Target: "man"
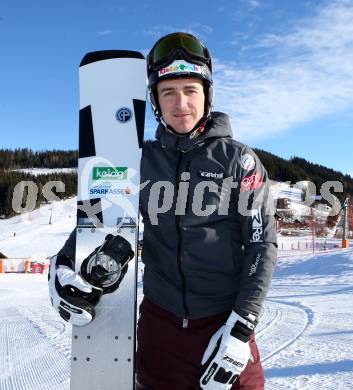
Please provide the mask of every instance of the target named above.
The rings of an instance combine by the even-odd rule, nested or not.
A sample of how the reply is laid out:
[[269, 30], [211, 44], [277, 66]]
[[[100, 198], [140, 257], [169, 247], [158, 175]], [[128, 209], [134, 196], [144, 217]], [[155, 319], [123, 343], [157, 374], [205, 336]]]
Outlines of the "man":
[[[144, 223], [144, 239], [142, 259], [145, 265], [144, 276], [144, 298], [141, 304], [137, 333], [137, 379], [136, 386], [138, 390], [237, 389], [264, 389], [264, 375], [253, 333], [271, 280], [277, 251], [274, 217], [266, 209], [269, 203], [268, 195], [269, 183], [266, 171], [251, 149], [233, 140], [228, 117], [224, 114], [211, 112], [213, 99], [212, 64], [208, 50], [196, 37], [185, 33], [173, 33], [162, 38], [155, 44], [147, 58], [149, 90], [151, 105], [159, 124], [154, 142], [145, 143], [141, 164], [141, 182], [150, 182], [140, 193], [140, 209]], [[90, 289], [83, 280], [78, 281], [71, 273], [72, 282], [84, 291]]]

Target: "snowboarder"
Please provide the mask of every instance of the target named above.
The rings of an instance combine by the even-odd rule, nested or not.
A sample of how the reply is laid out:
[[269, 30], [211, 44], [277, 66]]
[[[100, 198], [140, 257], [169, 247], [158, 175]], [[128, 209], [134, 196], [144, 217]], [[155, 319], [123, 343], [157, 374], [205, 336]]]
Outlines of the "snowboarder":
[[[269, 206], [269, 181], [267, 173], [256, 155], [250, 148], [234, 140], [227, 115], [212, 111], [213, 96], [212, 61], [208, 50], [195, 36], [185, 33], [173, 33], [161, 38], [152, 48], [147, 58], [148, 85], [151, 105], [159, 125], [156, 134], [156, 141], [145, 143], [141, 163], [141, 182], [146, 184], [140, 194], [140, 209], [144, 224], [142, 259], [144, 263], [144, 298], [140, 306], [140, 315], [137, 328], [136, 390], [237, 389], [264, 389], [264, 377], [254, 333], [265, 297], [271, 281], [277, 252], [275, 220]], [[81, 325], [94, 319], [94, 308], [102, 292], [71, 271], [75, 245], [74, 232], [51, 264], [51, 275], [60, 282], [49, 281], [53, 305], [65, 319], [65, 285], [73, 285], [78, 296], [78, 311], [68, 320]]]
[[[254, 336], [254, 332], [265, 296], [270, 284], [277, 252], [275, 221], [273, 216], [266, 212], [266, 207], [269, 184], [267, 173], [255, 153], [248, 147], [233, 140], [228, 117], [224, 113], [211, 112], [213, 99], [212, 62], [208, 49], [194, 36], [184, 33], [174, 33], [163, 37], [153, 46], [147, 58], [149, 96], [154, 113], [159, 124], [156, 134], [157, 140], [144, 146], [141, 168], [141, 182], [151, 181], [140, 193], [140, 209], [144, 222], [143, 261], [145, 265], [144, 278], [144, 298], [140, 308], [137, 336], [137, 389], [173, 389], [177, 390], [196, 389], [264, 389], [264, 376]], [[154, 190], [159, 182], [173, 183], [174, 197], [170, 209], [153, 216], [151, 204], [159, 204], [153, 211], [164, 210], [168, 189], [164, 188], [164, 196]], [[222, 184], [227, 177], [240, 185], [232, 189], [227, 212], [220, 212], [222, 201]], [[242, 198], [247, 199], [250, 213], [243, 212]], [[261, 192], [265, 194], [261, 199], [255, 195]]]

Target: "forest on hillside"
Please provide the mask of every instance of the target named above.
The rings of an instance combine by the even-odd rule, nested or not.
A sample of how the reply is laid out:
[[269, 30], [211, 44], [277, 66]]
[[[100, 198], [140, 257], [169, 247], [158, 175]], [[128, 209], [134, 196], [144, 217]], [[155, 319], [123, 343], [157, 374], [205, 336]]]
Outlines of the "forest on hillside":
[[50, 181], [63, 182], [65, 187], [65, 192], [58, 192], [54, 187], [51, 191], [59, 198], [63, 200], [77, 194], [77, 172], [72, 172], [68, 173], [62, 172], [55, 172], [47, 174], [36, 175], [19, 171], [16, 170], [27, 168], [73, 168], [77, 167], [78, 155], [78, 150], [72, 150], [67, 151], [59, 150], [32, 151], [30, 148], [19, 148], [14, 150], [6, 149], [0, 149], [0, 218], [8, 218], [16, 215], [13, 205], [13, 198], [15, 187], [22, 196], [21, 208], [26, 205], [29, 190], [27, 185], [23, 189], [15, 186], [22, 182], [32, 182], [30, 195], [36, 208], [47, 201], [43, 193], [43, 186]]
[[66, 151], [62, 150], [57, 150], [33, 151], [28, 148], [18, 148], [13, 150], [7, 149], [0, 149], [0, 170], [9, 169], [13, 170], [23, 168], [70, 168], [77, 167], [78, 155], [78, 150], [70, 150]]
[[[78, 155], [78, 150], [57, 150], [33, 151], [28, 148], [19, 148], [14, 150], [6, 149], [0, 149], [0, 218], [8, 218], [17, 214], [13, 209], [13, 195], [16, 185], [22, 181], [29, 181], [33, 182], [38, 190], [38, 195], [35, 201], [35, 207], [39, 207], [43, 202], [47, 202], [42, 191], [44, 185], [49, 181], [59, 181], [65, 184], [65, 192], [53, 191], [58, 198], [65, 199], [76, 195], [77, 191], [77, 173], [53, 172], [54, 173], [36, 175], [17, 171], [18, 169], [31, 168], [72, 168], [77, 167]], [[262, 150], [258, 149], [254, 149], [268, 172], [270, 179], [278, 181], [289, 181], [293, 184], [299, 181], [305, 180], [309, 180], [315, 183], [318, 192], [325, 181], [339, 181], [343, 184], [344, 192], [336, 194], [341, 201], [348, 195], [353, 196], [353, 178], [340, 172], [317, 164], [312, 163], [300, 157], [292, 157], [289, 161]], [[28, 189], [26, 187], [23, 192], [22, 203], [26, 205]]]
[[329, 181], [338, 181], [342, 183], [344, 192], [335, 194], [341, 201], [348, 195], [353, 196], [353, 178], [349, 175], [345, 175], [342, 173], [318, 164], [312, 163], [302, 158], [294, 156], [288, 160], [284, 159], [262, 150], [258, 149], [254, 149], [256, 153], [265, 167], [271, 180], [282, 181], [286, 182], [289, 181], [294, 184], [300, 181], [308, 180], [314, 183], [319, 195], [322, 183]]

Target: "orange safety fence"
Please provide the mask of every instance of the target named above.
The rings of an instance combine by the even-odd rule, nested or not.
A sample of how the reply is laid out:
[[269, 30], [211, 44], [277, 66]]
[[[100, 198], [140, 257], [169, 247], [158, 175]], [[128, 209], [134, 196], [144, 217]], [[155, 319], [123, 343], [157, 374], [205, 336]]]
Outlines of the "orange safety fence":
[[0, 273], [48, 273], [49, 267], [49, 259], [42, 259], [20, 258], [0, 258]]

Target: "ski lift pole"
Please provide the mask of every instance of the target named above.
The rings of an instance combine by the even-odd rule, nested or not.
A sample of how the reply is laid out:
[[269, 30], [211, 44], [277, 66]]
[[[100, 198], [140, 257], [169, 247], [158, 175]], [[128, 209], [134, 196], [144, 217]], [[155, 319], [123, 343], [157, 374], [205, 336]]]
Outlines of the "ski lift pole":
[[353, 207], [352, 200], [350, 197], [348, 208], [348, 238], [350, 238], [352, 237], [353, 223]]
[[[315, 217], [314, 208], [311, 204], [310, 207], [311, 217], [312, 235], [312, 243], [313, 255], [315, 252]], [[322, 200], [322, 196], [320, 195], [311, 195], [310, 198], [313, 201], [318, 201]]]
[[314, 255], [315, 251], [315, 229], [314, 212], [313, 207], [310, 207], [311, 215], [311, 219], [312, 235], [312, 252]]
[[50, 214], [49, 223], [47, 224], [51, 225], [52, 223], [52, 217], [53, 211], [53, 207], [52, 206], [48, 209], [50, 210]]
[[348, 229], [348, 212], [349, 198], [347, 197], [344, 202], [343, 207], [343, 229], [342, 244], [342, 248], [348, 248], [349, 246], [348, 233], [347, 235]]

